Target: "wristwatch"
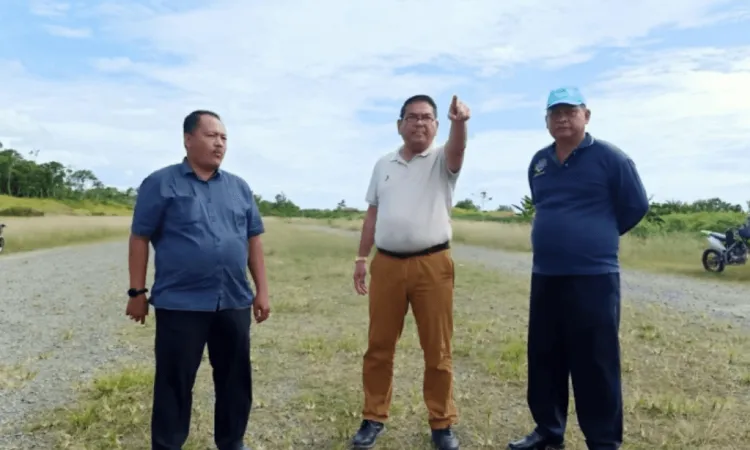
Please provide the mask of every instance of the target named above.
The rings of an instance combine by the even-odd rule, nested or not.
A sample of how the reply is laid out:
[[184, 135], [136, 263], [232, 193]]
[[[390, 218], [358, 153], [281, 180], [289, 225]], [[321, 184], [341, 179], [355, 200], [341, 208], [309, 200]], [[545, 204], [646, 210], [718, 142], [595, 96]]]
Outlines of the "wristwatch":
[[356, 260], [355, 258], [355, 263], [361, 262], [365, 262], [367, 261], [367, 257], [363, 256], [357, 256]]
[[127, 292], [127, 293], [130, 298], [134, 298], [139, 296], [148, 292], [148, 289], [145, 288], [141, 289], [130, 288]]

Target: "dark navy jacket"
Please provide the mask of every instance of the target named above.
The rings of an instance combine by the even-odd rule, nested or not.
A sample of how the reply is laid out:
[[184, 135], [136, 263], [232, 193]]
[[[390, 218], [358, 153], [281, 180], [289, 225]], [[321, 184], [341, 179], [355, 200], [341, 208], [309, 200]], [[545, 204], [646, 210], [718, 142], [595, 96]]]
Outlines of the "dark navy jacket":
[[528, 176], [535, 213], [532, 228], [533, 272], [546, 275], [587, 275], [604, 274], [619, 271], [619, 238], [639, 223], [648, 211], [648, 198], [633, 161], [621, 150], [608, 142], [595, 139], [588, 132], [581, 145], [562, 163], [557, 160], [553, 144], [537, 152], [532, 159], [529, 169]]
[[155, 308], [196, 311], [211, 311], [249, 307], [255, 297], [249, 285], [248, 270], [249, 239], [264, 232], [264, 226], [251, 190], [246, 182], [236, 175], [220, 170], [206, 182], [198, 178], [186, 161], [156, 171], [144, 179], [139, 189], [131, 229], [134, 235], [150, 238], [155, 251], [155, 277], [151, 299]]

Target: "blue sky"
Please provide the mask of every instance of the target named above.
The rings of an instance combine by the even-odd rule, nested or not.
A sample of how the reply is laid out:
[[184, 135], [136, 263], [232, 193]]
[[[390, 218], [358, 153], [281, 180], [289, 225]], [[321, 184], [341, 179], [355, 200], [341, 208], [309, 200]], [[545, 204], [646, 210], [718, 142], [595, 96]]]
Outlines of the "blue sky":
[[592, 113], [590, 132], [621, 147], [636, 161], [648, 190], [657, 200], [720, 197], [743, 204], [750, 198], [750, 107], [750, 6], [739, 0], [630, 1], [582, 0], [567, 5], [538, 0], [500, 2], [487, 0], [448, 1], [388, 0], [374, 2], [278, 0], [270, 3], [251, 0], [182, 1], [146, 0], [127, 2], [5, 0], [0, 7], [2, 22], [0, 41], [0, 142], [21, 150], [40, 149], [39, 160], [55, 159], [76, 167], [92, 169], [105, 183], [122, 187], [135, 186], [151, 171], [181, 159], [183, 152], [180, 128], [183, 117], [192, 109], [209, 108], [222, 114], [230, 135], [225, 168], [245, 177], [256, 192], [268, 198], [282, 191], [303, 207], [333, 207], [341, 198], [353, 206], [364, 206], [364, 195], [375, 160], [400, 145], [394, 124], [403, 99], [418, 92], [433, 95], [442, 118], [438, 141], [446, 139], [449, 122], [444, 117], [451, 95], [456, 94], [472, 108], [466, 164], [457, 186], [456, 201], [486, 190], [494, 200], [487, 206], [515, 203], [528, 192], [524, 173], [533, 153], [550, 141], [542, 122], [546, 92], [560, 85], [578, 85], [587, 95]]

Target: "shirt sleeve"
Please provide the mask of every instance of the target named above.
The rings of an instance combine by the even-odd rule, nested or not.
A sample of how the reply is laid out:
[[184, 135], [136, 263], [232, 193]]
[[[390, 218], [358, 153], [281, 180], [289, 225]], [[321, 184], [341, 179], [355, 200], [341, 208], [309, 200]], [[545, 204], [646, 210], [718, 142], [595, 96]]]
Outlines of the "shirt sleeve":
[[443, 146], [437, 149], [438, 153], [438, 158], [440, 159], [440, 163], [443, 168], [443, 171], [449, 181], [455, 184], [463, 168], [462, 166], [458, 171], [454, 172], [449, 169], [447, 165], [447, 159], [445, 151], [445, 146]]
[[611, 177], [613, 190], [614, 204], [617, 220], [620, 235], [624, 235], [637, 225], [647, 214], [649, 207], [649, 202], [647, 194], [633, 160], [622, 153], [615, 159], [616, 163], [613, 168]]
[[378, 197], [377, 193], [378, 185], [378, 176], [379, 162], [374, 167], [372, 172], [371, 177], [365, 198], [367, 203], [372, 206], [378, 206]]
[[533, 166], [535, 158], [532, 158], [532, 161], [531, 161], [527, 170], [527, 176], [529, 189], [530, 194], [529, 194], [532, 204], [535, 204], [535, 199], [532, 180], [533, 178]]
[[257, 202], [256, 201], [252, 191], [248, 188], [250, 196], [250, 206], [247, 212], [247, 231], [248, 239], [261, 235], [265, 232], [264, 226]]
[[161, 225], [165, 206], [165, 199], [162, 193], [162, 177], [155, 173], [153, 173], [143, 180], [138, 190], [134, 209], [131, 227], [131, 233], [137, 236], [149, 238], [158, 230]]

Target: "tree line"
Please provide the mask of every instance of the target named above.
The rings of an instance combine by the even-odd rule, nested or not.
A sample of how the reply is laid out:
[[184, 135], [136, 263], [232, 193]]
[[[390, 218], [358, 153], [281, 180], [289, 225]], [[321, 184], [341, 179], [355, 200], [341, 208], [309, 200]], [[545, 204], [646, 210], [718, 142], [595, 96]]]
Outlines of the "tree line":
[[[56, 161], [40, 163], [36, 161], [39, 151], [31, 151], [25, 156], [18, 151], [11, 148], [4, 148], [0, 142], [0, 195], [31, 198], [49, 198], [63, 201], [68, 200], [89, 200], [102, 203], [133, 204], [137, 193], [135, 187], [122, 190], [104, 185], [91, 170], [73, 168]], [[271, 216], [325, 218], [350, 217], [361, 215], [362, 211], [347, 206], [344, 200], [339, 201], [335, 206], [329, 209], [321, 209], [301, 208], [282, 192], [267, 200], [256, 194], [256, 200], [262, 214]], [[480, 191], [471, 197], [456, 202], [455, 207], [466, 218], [490, 215], [494, 212], [503, 213], [504, 220], [530, 220], [534, 212], [534, 207], [528, 194], [521, 198], [518, 203], [510, 205], [500, 205], [491, 210], [489, 206], [493, 199], [487, 191]], [[743, 213], [743, 207], [738, 204], [733, 204], [718, 198], [709, 198], [688, 202], [673, 200], [662, 202], [651, 202], [648, 220], [655, 223], [659, 222], [661, 217], [674, 214], [711, 213]], [[750, 200], [746, 206], [750, 211]]]
[[132, 188], [123, 191], [103, 184], [91, 170], [74, 168], [55, 161], [40, 163], [36, 162], [39, 151], [31, 151], [25, 156], [15, 149], [5, 148], [0, 142], [0, 195], [30, 198], [49, 198], [63, 201], [68, 200], [90, 200], [103, 203], [114, 203], [132, 205], [136, 195], [136, 190]]
[[[671, 200], [663, 202], [650, 202], [650, 211], [657, 215], [703, 213], [741, 213], [745, 211], [741, 204], [733, 204], [725, 201], [719, 198], [710, 198], [687, 202], [675, 200]], [[519, 215], [528, 216], [533, 215], [533, 205], [530, 196], [524, 195], [518, 204], [508, 205], [500, 205], [494, 210], [500, 212], [505, 212], [512, 211]], [[480, 212], [485, 210], [480, 203], [470, 198], [466, 198], [457, 202], [455, 207], [463, 210]], [[477, 195], [481, 198], [487, 198], [486, 192], [482, 192]], [[746, 209], [750, 213], [750, 200], [746, 204]]]

